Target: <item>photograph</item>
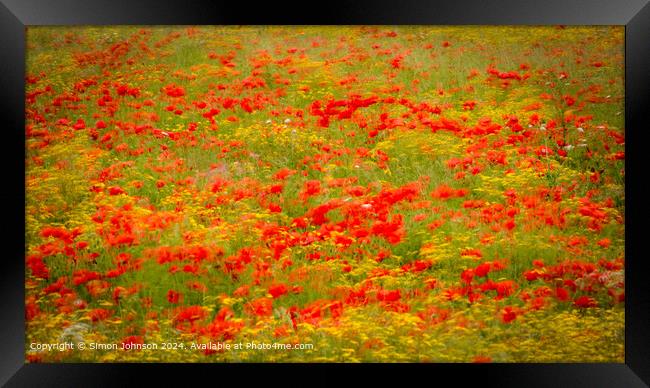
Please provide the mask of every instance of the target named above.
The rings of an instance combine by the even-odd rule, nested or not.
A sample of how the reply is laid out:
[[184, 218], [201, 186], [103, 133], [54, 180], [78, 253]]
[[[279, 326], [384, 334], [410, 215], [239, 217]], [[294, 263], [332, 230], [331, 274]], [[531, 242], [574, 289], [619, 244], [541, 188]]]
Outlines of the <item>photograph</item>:
[[67, 363], [610, 363], [626, 363], [626, 29], [625, 25], [25, 25], [24, 121], [25, 223], [24, 270], [24, 362], [28, 364]]

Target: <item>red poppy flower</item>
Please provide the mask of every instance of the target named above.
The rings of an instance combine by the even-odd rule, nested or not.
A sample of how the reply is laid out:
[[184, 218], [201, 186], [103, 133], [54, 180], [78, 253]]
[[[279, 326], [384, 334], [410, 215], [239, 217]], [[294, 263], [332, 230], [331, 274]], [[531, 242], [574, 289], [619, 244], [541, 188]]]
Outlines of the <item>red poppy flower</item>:
[[504, 323], [510, 323], [516, 319], [517, 317], [517, 313], [512, 307], [508, 306], [503, 310], [501, 314], [501, 318]]
[[477, 277], [485, 277], [490, 271], [490, 263], [486, 262], [487, 263], [483, 263], [476, 267], [474, 271]]
[[393, 302], [398, 300], [401, 298], [401, 294], [399, 290], [380, 290], [377, 294], [377, 296], [378, 300], [386, 302]]
[[167, 299], [169, 302], [170, 303], [175, 304], [179, 303], [181, 296], [181, 294], [173, 290], [169, 290], [167, 294]]
[[288, 293], [288, 288], [283, 284], [277, 284], [270, 286], [268, 290], [269, 294], [271, 294], [273, 298], [277, 298]]
[[270, 298], [259, 298], [251, 302], [247, 306], [248, 311], [253, 314], [262, 317], [267, 316], [271, 316], [273, 311], [273, 300]]
[[461, 273], [461, 278], [464, 282], [469, 284], [473, 280], [475, 273], [474, 274], [474, 269], [470, 268], [465, 270]]
[[207, 314], [202, 306], [190, 306], [180, 310], [174, 319], [174, 323], [180, 323], [187, 322], [191, 324], [198, 320], [205, 318]]
[[597, 307], [598, 305], [597, 301], [594, 299], [590, 297], [586, 296], [581, 296], [574, 301], [574, 305], [581, 308], [588, 308]]

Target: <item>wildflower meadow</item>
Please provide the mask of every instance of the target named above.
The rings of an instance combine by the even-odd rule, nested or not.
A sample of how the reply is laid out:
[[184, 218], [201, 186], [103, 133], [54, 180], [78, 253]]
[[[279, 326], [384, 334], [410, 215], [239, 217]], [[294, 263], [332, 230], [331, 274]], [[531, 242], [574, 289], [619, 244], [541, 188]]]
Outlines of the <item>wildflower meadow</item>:
[[25, 160], [26, 206], [25, 288], [26, 358], [32, 362], [624, 362], [625, 240], [624, 27], [408, 26], [93, 26], [41, 27], [27, 29]]

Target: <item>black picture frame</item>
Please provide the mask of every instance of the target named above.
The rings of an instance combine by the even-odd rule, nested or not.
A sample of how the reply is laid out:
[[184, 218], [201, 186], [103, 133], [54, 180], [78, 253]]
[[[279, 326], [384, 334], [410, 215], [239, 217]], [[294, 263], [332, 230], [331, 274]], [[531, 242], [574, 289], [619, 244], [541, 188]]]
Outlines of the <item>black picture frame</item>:
[[[434, 384], [450, 379], [460, 384], [478, 380], [482, 384], [501, 386], [641, 387], [650, 385], [650, 299], [644, 229], [648, 214], [649, 183], [645, 178], [644, 154], [647, 144], [649, 102], [650, 70], [650, 7], [647, 0], [547, 0], [451, 1], [431, 2], [412, 0], [389, 1], [323, 2], [309, 4], [198, 1], [188, 2], [101, 0], [0, 0], [0, 114], [2, 118], [2, 177], [0, 193], [3, 217], [0, 228], [4, 244], [0, 288], [2, 307], [0, 311], [0, 383], [9, 386], [120, 386], [149, 384], [152, 375], [168, 383], [174, 380], [188, 384], [193, 378], [207, 378], [218, 384], [226, 373], [246, 381], [292, 380], [295, 375], [292, 365], [208, 364], [193, 365], [157, 364], [24, 364], [24, 291], [25, 215], [22, 209], [25, 200], [24, 111], [25, 27], [34, 25], [189, 24], [273, 24], [285, 25], [360, 24], [385, 25], [408, 24], [488, 25], [505, 24], [626, 25], [626, 176], [625, 189], [626, 211], [626, 327], [624, 364], [507, 364], [485, 365], [454, 364], [410, 365], [338, 365], [336, 369], [358, 372], [357, 377], [403, 382], [417, 372]], [[308, 364], [301, 367], [311, 381], [322, 383], [343, 380], [331, 365]]]

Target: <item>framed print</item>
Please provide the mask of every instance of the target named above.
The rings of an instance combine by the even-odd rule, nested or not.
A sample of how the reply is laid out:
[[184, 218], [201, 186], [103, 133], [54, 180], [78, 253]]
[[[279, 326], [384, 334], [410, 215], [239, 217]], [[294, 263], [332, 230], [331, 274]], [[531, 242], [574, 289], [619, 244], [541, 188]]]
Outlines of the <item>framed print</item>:
[[4, 1], [2, 8], [2, 110], [6, 139], [3, 235], [5, 239], [2, 382], [10, 386], [134, 385], [153, 374], [163, 378], [213, 374], [268, 379], [302, 370], [332, 380], [339, 368], [384, 379], [414, 373], [452, 376], [463, 383], [474, 377], [495, 386], [646, 386], [650, 380], [649, 302], [644, 255], [647, 212], [644, 160], [650, 8], [644, 1], [612, 2], [501, 2], [331, 4], [319, 14], [279, 4], [256, 7], [212, 3]]

